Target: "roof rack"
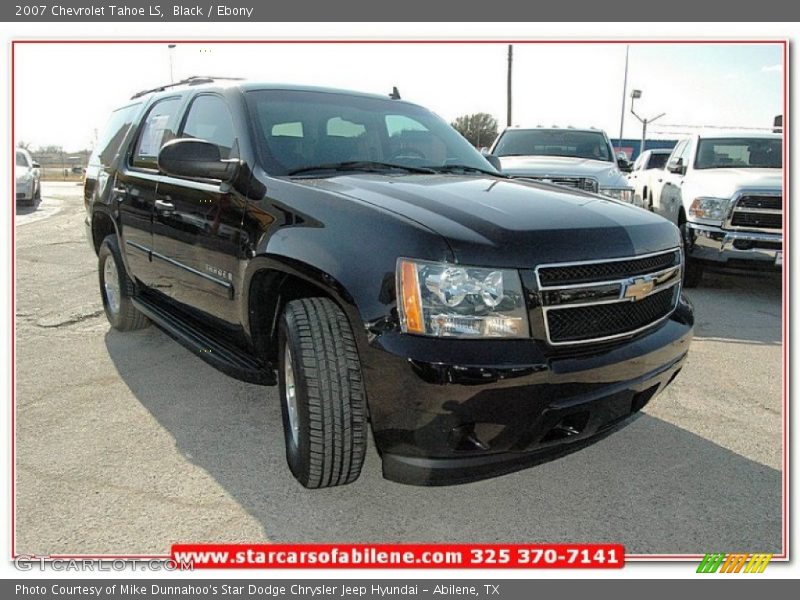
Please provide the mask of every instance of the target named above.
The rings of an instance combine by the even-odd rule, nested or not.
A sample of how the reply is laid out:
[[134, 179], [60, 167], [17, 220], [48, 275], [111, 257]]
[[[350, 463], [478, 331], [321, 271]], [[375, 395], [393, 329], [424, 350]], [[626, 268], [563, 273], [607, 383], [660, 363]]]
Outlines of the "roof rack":
[[212, 83], [217, 80], [241, 81], [244, 78], [236, 77], [225, 77], [203, 76], [191, 76], [187, 78], [173, 83], [163, 85], [155, 88], [143, 90], [131, 96], [131, 100], [138, 98], [150, 93], [160, 92], [175, 87], [183, 85], [197, 85], [209, 83]]

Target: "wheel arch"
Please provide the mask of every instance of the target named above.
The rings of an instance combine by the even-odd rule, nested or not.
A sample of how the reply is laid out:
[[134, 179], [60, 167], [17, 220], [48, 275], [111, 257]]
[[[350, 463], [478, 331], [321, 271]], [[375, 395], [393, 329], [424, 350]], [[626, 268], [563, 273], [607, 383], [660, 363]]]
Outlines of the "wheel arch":
[[351, 296], [341, 284], [328, 274], [306, 263], [285, 257], [265, 255], [257, 257], [250, 262], [245, 276], [242, 312], [242, 321], [255, 351], [261, 356], [272, 362], [277, 360], [277, 333], [280, 316], [284, 306], [292, 300], [311, 297], [326, 297], [338, 305], [346, 315], [357, 340], [362, 339], [363, 324], [357, 307]]

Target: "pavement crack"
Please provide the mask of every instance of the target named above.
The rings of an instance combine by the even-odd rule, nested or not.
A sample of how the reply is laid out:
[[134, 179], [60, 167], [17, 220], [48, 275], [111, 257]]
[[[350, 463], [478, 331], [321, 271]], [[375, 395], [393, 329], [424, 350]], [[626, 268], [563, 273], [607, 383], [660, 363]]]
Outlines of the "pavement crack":
[[36, 322], [36, 326], [43, 328], [57, 328], [66, 327], [77, 324], [90, 319], [98, 317], [104, 313], [104, 309], [99, 309], [94, 311], [86, 313], [82, 313], [65, 317], [60, 315], [53, 317], [46, 317]]

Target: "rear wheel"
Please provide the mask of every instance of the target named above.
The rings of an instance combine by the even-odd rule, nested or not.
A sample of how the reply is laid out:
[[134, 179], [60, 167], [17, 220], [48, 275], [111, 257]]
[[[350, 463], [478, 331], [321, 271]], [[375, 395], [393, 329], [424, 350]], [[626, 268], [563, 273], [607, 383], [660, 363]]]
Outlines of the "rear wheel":
[[122, 331], [129, 331], [143, 328], [149, 326], [149, 320], [133, 304], [131, 300], [134, 294], [134, 284], [128, 276], [123, 264], [116, 235], [109, 235], [103, 240], [98, 255], [98, 264], [100, 291], [106, 316], [113, 328]]
[[289, 302], [284, 309], [279, 331], [279, 378], [287, 461], [295, 478], [306, 488], [323, 488], [351, 483], [359, 477], [366, 449], [366, 405], [360, 363], [353, 334], [346, 316], [336, 304], [327, 298], [309, 298]]

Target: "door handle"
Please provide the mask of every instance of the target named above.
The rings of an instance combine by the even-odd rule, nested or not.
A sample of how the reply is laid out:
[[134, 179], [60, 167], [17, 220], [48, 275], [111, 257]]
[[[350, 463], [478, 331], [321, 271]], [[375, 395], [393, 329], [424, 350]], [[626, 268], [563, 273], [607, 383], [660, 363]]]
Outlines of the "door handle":
[[174, 211], [174, 204], [160, 200], [155, 200], [155, 207], [157, 210], [168, 211]]
[[663, 178], [658, 178], [658, 180], [656, 180], [660, 183], [663, 182]]

